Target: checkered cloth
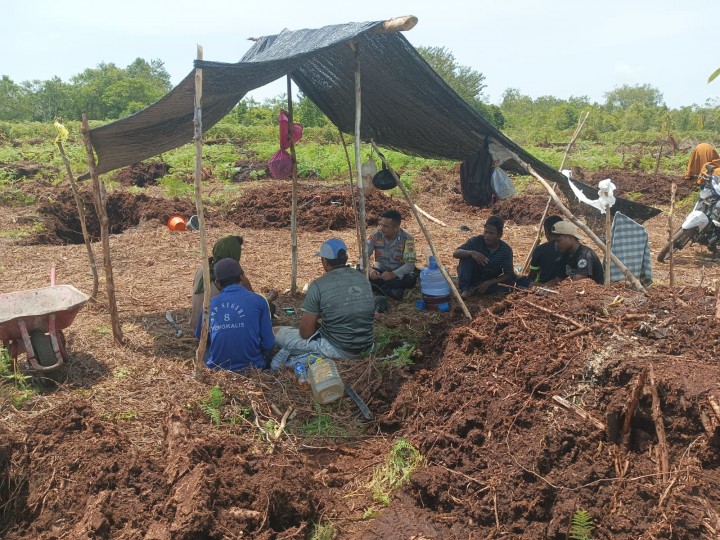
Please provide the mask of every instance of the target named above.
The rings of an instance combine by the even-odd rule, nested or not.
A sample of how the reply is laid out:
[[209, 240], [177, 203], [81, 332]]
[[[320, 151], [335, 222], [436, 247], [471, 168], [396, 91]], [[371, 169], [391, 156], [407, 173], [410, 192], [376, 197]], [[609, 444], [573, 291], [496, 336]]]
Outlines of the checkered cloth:
[[[651, 257], [647, 231], [644, 227], [620, 212], [615, 212], [612, 227], [612, 252], [641, 283], [646, 286], [652, 283]], [[625, 274], [611, 261], [610, 280], [613, 282], [626, 280]]]

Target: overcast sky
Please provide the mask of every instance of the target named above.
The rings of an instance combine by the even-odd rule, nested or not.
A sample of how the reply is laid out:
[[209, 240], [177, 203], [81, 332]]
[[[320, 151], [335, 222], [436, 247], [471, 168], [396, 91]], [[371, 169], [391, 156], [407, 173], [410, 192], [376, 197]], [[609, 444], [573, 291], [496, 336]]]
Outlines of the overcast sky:
[[[414, 46], [445, 46], [461, 63], [485, 74], [485, 93], [491, 103], [499, 103], [506, 88], [515, 88], [534, 98], [549, 95], [564, 99], [581, 95], [602, 103], [606, 92], [624, 84], [650, 84], [660, 90], [668, 107], [720, 102], [720, 78], [708, 86], [707, 77], [720, 66], [720, 40], [717, 33], [718, 0], [675, 1], [609, 0], [594, 2], [571, 0], [412, 0], [351, 2], [339, 0], [297, 2], [245, 0], [3, 0], [2, 5], [2, 32], [5, 51], [0, 57], [0, 75], [8, 75], [15, 83], [58, 76], [64, 80], [104, 61], [124, 68], [137, 57], [162, 60], [175, 85], [191, 70], [197, 44], [203, 45], [205, 60], [237, 62], [251, 44], [247, 37], [275, 34], [286, 28], [293, 30], [347, 22], [382, 20], [411, 13], [420, 19], [415, 29], [404, 34]], [[252, 92], [258, 100], [285, 93], [284, 81]]]

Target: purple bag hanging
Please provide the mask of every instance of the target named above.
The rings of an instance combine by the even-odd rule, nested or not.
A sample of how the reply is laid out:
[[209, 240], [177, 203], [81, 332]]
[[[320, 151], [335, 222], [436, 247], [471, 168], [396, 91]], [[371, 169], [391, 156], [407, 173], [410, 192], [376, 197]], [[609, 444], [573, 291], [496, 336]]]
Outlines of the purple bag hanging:
[[276, 179], [280, 180], [285, 179], [292, 175], [293, 167], [293, 163], [292, 158], [286, 151], [281, 149], [270, 159], [268, 163], [271, 174]]

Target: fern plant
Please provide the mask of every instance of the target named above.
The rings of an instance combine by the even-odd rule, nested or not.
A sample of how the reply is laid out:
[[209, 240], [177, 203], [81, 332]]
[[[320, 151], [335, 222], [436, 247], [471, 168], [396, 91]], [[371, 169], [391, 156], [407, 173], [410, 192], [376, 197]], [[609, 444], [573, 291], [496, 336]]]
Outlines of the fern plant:
[[593, 518], [586, 510], [578, 509], [573, 515], [571, 521], [571, 525], [568, 537], [571, 540], [591, 540], [590, 535], [594, 528]]
[[210, 390], [207, 401], [202, 403], [201, 407], [204, 413], [218, 426], [221, 424], [221, 415], [220, 408], [224, 400], [224, 395], [219, 386], [215, 386]]

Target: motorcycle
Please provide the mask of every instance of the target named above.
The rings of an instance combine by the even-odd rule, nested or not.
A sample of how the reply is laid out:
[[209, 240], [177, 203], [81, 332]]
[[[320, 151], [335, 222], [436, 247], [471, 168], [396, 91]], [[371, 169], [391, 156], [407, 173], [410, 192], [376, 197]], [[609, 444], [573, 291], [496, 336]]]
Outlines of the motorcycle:
[[702, 173], [701, 177], [704, 181], [700, 194], [699, 199], [694, 208], [685, 219], [681, 226], [674, 234], [671, 241], [667, 243], [657, 256], [658, 262], [666, 262], [669, 258], [670, 251], [676, 252], [682, 249], [689, 243], [698, 243], [707, 247], [713, 253], [713, 258], [717, 258], [718, 244], [720, 237], [720, 177], [714, 175], [714, 169], [710, 164], [706, 164], [707, 173]]

